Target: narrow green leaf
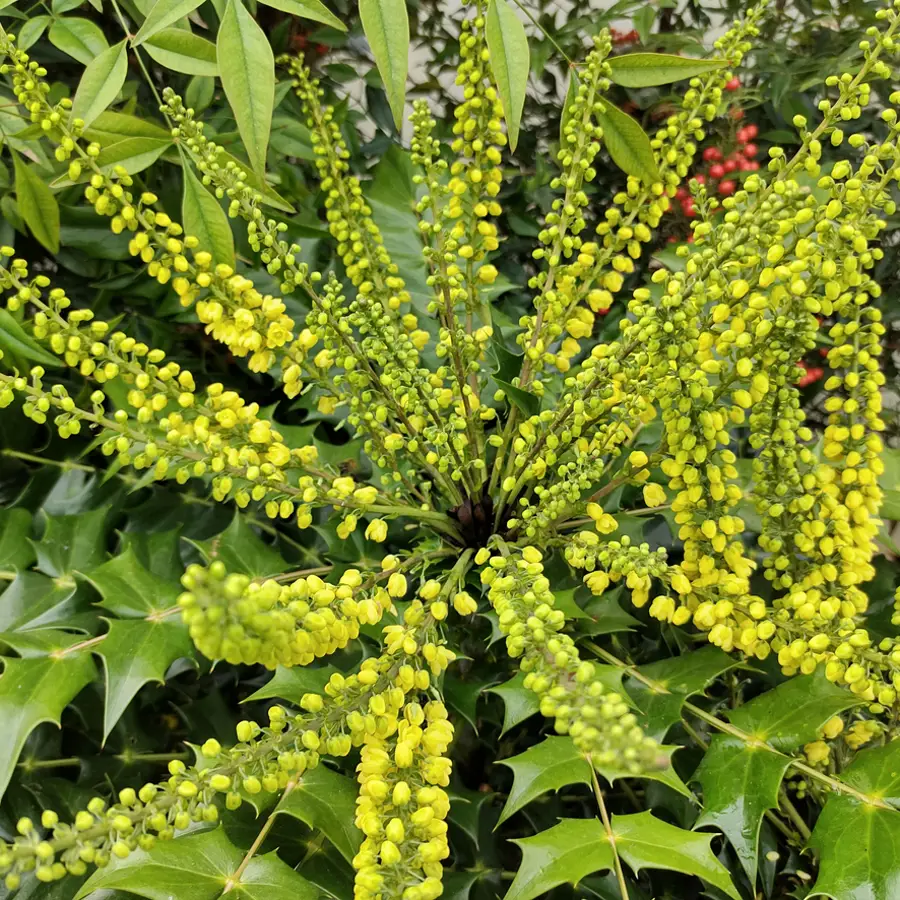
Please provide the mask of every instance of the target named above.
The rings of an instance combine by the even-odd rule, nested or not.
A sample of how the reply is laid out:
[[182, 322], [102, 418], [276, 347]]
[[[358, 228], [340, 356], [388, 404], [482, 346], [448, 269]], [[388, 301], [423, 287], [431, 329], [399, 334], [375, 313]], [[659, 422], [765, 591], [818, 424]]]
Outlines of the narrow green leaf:
[[362, 24], [385, 88], [395, 124], [399, 130], [402, 126], [408, 69], [409, 45], [409, 24], [405, 0], [359, 0], [359, 11]]
[[28, 567], [35, 559], [34, 551], [29, 539], [31, 528], [32, 515], [28, 510], [20, 508], [6, 508], [0, 510], [0, 568], [5, 569], [15, 568], [20, 570]]
[[0, 798], [5, 791], [27, 737], [37, 725], [43, 722], [58, 723], [63, 710], [85, 686], [93, 680], [96, 671], [90, 653], [75, 653], [62, 657], [4, 658], [4, 668], [0, 680], [0, 720], [3, 724], [0, 734]]
[[295, 208], [275, 191], [266, 181], [264, 177], [252, 171], [244, 160], [239, 159], [221, 148], [217, 158], [218, 165], [226, 165], [231, 161], [244, 172], [244, 181], [261, 192], [263, 202], [277, 209], [290, 213], [295, 213]]
[[511, 403], [528, 417], [536, 415], [540, 412], [540, 398], [529, 391], [524, 390], [510, 383], [495, 378], [496, 384], [506, 392]]
[[76, 17], [55, 19], [48, 33], [48, 38], [53, 45], [86, 66], [109, 47], [104, 35], [100, 28], [88, 19]]
[[530, 64], [528, 41], [524, 26], [507, 0], [489, 0], [486, 21], [486, 38], [490, 59], [490, 63], [506, 119], [510, 149], [515, 150], [517, 144], [525, 98]]
[[570, 68], [566, 95], [560, 117], [560, 134], [559, 138], [561, 147], [565, 147], [569, 145], [566, 138], [566, 129], [571, 117], [571, 110], [576, 99], [577, 95], [579, 81], [576, 69]]
[[347, 26], [333, 14], [318, 0], [260, 0], [266, 5], [305, 19], [316, 21], [343, 32], [347, 32]]
[[156, 0], [145, 20], [132, 41], [134, 46], [138, 46], [152, 36], [183, 18], [200, 6], [203, 0]]
[[169, 132], [156, 123], [128, 114], [112, 111], [107, 111], [100, 114], [86, 132], [86, 136], [89, 140], [98, 142], [104, 145], [118, 142], [126, 138], [145, 137], [171, 141], [171, 136]]
[[[103, 147], [95, 162], [102, 172], [108, 173], [120, 166], [129, 174], [137, 174], [152, 165], [168, 149], [174, 145], [171, 138], [161, 139], [150, 137], [128, 137]], [[62, 187], [69, 186], [73, 183], [65, 172], [52, 182], [53, 187]], [[79, 181], [88, 181], [92, 171], [85, 169]]]
[[49, 367], [58, 368], [62, 365], [60, 359], [45, 349], [25, 331], [16, 319], [6, 309], [0, 309], [0, 349], [5, 353]]
[[294, 790], [279, 803], [276, 812], [286, 814], [305, 822], [308, 826], [321, 830], [346, 860], [352, 861], [364, 836], [354, 825], [357, 788], [354, 780], [331, 770], [322, 764], [305, 773]]
[[124, 40], [99, 55], [88, 64], [79, 83], [73, 102], [71, 114], [72, 118], [81, 118], [87, 127], [113, 102], [124, 84], [127, 74], [127, 46]]
[[603, 130], [603, 141], [613, 161], [627, 174], [639, 178], [647, 185], [659, 180], [659, 173], [649, 138], [637, 121], [609, 102], [604, 100], [604, 111], [596, 113], [597, 119]]
[[218, 34], [217, 47], [221, 80], [228, 100], [231, 106], [253, 170], [260, 175], [264, 172], [274, 101], [274, 56], [265, 34], [239, 0], [229, 0]]
[[58, 203], [43, 178], [21, 160], [17, 153], [12, 153], [15, 172], [15, 189], [19, 211], [34, 236], [46, 249], [55, 254], [59, 250], [60, 216]]
[[103, 661], [106, 682], [103, 737], [104, 742], [115, 725], [141, 687], [152, 681], [163, 683], [167, 669], [177, 659], [191, 655], [192, 645], [186, 630], [177, 619], [170, 618], [159, 621], [110, 619], [107, 637], [97, 646], [96, 651]]
[[158, 63], [168, 69], [185, 74], [215, 77], [219, 74], [216, 45], [210, 41], [183, 29], [171, 27], [160, 30], [145, 41], [144, 46], [148, 54]]
[[612, 71], [612, 81], [624, 87], [639, 88], [668, 84], [720, 69], [726, 65], [726, 61], [711, 59], [694, 59], [673, 54], [649, 53], [628, 54], [612, 57], [607, 60]]
[[88, 572], [86, 577], [102, 596], [98, 605], [121, 618], [143, 618], [173, 608], [181, 589], [178, 581], [167, 580], [147, 570], [138, 559], [133, 547], [127, 547], [124, 552]]
[[228, 217], [219, 202], [201, 182], [194, 173], [190, 165], [185, 165], [184, 170], [184, 187], [182, 211], [183, 224], [186, 234], [197, 237], [202, 248], [212, 254], [214, 262], [234, 266], [235, 257], [233, 236]]
[[32, 17], [22, 24], [17, 36], [17, 45], [20, 50], [27, 50], [36, 43], [53, 20], [51, 16], [44, 15]]
[[190, 81], [185, 91], [185, 104], [190, 108], [194, 109], [198, 113], [209, 107], [214, 98], [215, 92], [215, 79], [210, 77], [200, 76], [195, 76]]

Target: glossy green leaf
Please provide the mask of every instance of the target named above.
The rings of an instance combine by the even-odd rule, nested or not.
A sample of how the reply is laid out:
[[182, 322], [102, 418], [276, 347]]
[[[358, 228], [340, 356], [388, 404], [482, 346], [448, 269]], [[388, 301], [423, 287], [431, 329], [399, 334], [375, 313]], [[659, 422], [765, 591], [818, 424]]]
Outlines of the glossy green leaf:
[[[831, 793], [818, 819], [809, 844], [819, 854], [819, 875], [810, 897], [825, 895], [837, 900], [892, 900], [900, 895], [900, 811], [877, 806], [840, 793]], [[842, 780], [863, 793], [894, 806], [900, 805], [900, 743], [893, 742], [884, 746], [862, 751], [840, 775]]]
[[536, 415], [540, 412], [540, 398], [534, 394], [509, 383], [495, 378], [497, 385], [505, 391], [511, 404], [528, 417]]
[[513, 7], [505, 0], [489, 0], [485, 28], [491, 68], [502, 105], [507, 126], [510, 149], [515, 150], [517, 144], [529, 73], [530, 62], [528, 41], [524, 26]]
[[182, 208], [183, 225], [186, 233], [198, 238], [202, 247], [211, 253], [216, 264], [226, 264], [233, 267], [235, 263], [233, 235], [228, 217], [218, 200], [199, 180], [190, 166], [184, 166], [184, 188]]
[[693, 801], [694, 795], [675, 770], [671, 761], [671, 757], [677, 750], [681, 749], [680, 745], [660, 746], [661, 755], [667, 760], [665, 766], [645, 771], [639, 775], [635, 775], [627, 769], [618, 767], [614, 764], [607, 766], [595, 766], [598, 772], [611, 784], [623, 778], [638, 778], [656, 781], [667, 786], [676, 792]]
[[88, 572], [87, 578], [99, 592], [102, 598], [98, 605], [122, 618], [144, 618], [173, 608], [181, 589], [178, 582], [165, 579], [147, 570], [138, 559], [133, 548], [129, 547], [122, 553]]
[[171, 141], [171, 136], [169, 132], [154, 122], [132, 115], [115, 111], [105, 111], [99, 115], [86, 132], [86, 136], [89, 140], [98, 142], [104, 145], [118, 142], [126, 138], [139, 137], [145, 137]]
[[192, 645], [185, 628], [177, 618], [169, 618], [153, 621], [130, 619], [109, 620], [108, 635], [94, 650], [103, 660], [106, 688], [104, 714], [104, 741], [140, 688], [150, 681], [163, 683], [169, 666], [177, 659], [191, 655]]
[[[181, 526], [169, 530], [154, 532], [128, 531], [121, 533], [122, 554], [130, 551], [137, 562], [147, 571], [173, 585], [178, 585], [185, 569], [180, 550], [181, 536]], [[97, 570], [93, 570], [91, 577], [95, 575]]]
[[212, 830], [185, 835], [175, 840], [157, 842], [150, 851], [135, 850], [125, 860], [117, 860], [116, 865], [96, 870], [76, 894], [75, 900], [80, 900], [96, 890], [120, 890], [152, 900], [215, 900], [220, 897], [225, 883], [236, 870], [243, 859], [244, 851], [232, 845], [221, 826]]
[[238, 511], [227, 529], [215, 537], [197, 544], [209, 561], [219, 559], [225, 566], [227, 571], [247, 574], [254, 577], [273, 576], [287, 571], [289, 567], [279, 553], [263, 541]]
[[641, 674], [654, 681], [662, 690], [650, 688], [636, 679], [629, 679], [627, 689], [640, 713], [641, 724], [649, 735], [658, 740], [664, 739], [670, 727], [680, 719], [683, 703], [692, 695], [702, 692], [717, 676], [739, 664], [739, 660], [715, 647], [707, 646], [699, 650], [681, 656], [640, 667]]
[[102, 507], [92, 511], [76, 515], [48, 516], [45, 530], [40, 540], [33, 542], [37, 555], [39, 569], [46, 574], [55, 577], [72, 574], [77, 571], [86, 572], [100, 565], [106, 559], [105, 539], [109, 509]]
[[255, 857], [251, 860], [241, 876], [240, 882], [234, 889], [235, 896], [244, 900], [319, 900], [320, 895], [318, 889], [278, 857], [276, 851]]
[[614, 163], [627, 174], [639, 178], [646, 186], [659, 180], [659, 172], [649, 138], [637, 121], [606, 100], [603, 112], [596, 112], [597, 120], [603, 130], [603, 141]]
[[[35, 554], [29, 539], [31, 528], [32, 516], [28, 510], [20, 508], [0, 508], [0, 569], [25, 569], [35, 560]], [[0, 322], [0, 330], [2, 330], [2, 322]]]
[[76, 595], [77, 589], [75, 584], [56, 584], [54, 580], [38, 573], [23, 571], [7, 586], [0, 597], [0, 630], [5, 632], [20, 631], [36, 628], [45, 628], [50, 625], [63, 623], [78, 610], [80, 604]]
[[653, 53], [633, 53], [610, 57], [607, 61], [612, 71], [611, 81], [624, 87], [637, 88], [668, 84], [723, 68], [727, 64], [723, 61], [712, 59], [694, 59], [673, 54]]
[[55, 254], [59, 250], [60, 216], [58, 203], [44, 180], [33, 168], [22, 161], [17, 153], [12, 153], [15, 172], [15, 188], [19, 212], [34, 236], [46, 249]]
[[[759, 836], [764, 812], [778, 806], [779, 789], [790, 762], [788, 757], [727, 734], [714, 736], [695, 776], [703, 790], [704, 810], [695, 827], [714, 826], [724, 833], [734, 848], [751, 882], [756, 878]], [[859, 703], [859, 699], [820, 676], [794, 677], [729, 714], [730, 721], [739, 728], [785, 753], [795, 752], [804, 744], [814, 740], [822, 727], [831, 717]]]
[[96, 669], [89, 653], [75, 653], [57, 658], [48, 656], [27, 658], [3, 658], [4, 667], [0, 680], [0, 720], [3, 724], [0, 734], [0, 798], [5, 791], [27, 737], [37, 725], [43, 722], [58, 723], [62, 712], [75, 696], [95, 677]]
[[[173, 145], [171, 138], [159, 139], [160, 138], [142, 136], [125, 138], [102, 147], [99, 156], [94, 160], [103, 173], [108, 173], [121, 166], [127, 173], [132, 175], [140, 173], [156, 162], [163, 153]], [[51, 183], [55, 187], [65, 187], [73, 184], [65, 171]], [[80, 181], [87, 181], [92, 173], [87, 170], [82, 172]]]
[[23, 23], [17, 35], [17, 45], [20, 50], [27, 50], [36, 43], [53, 20], [51, 16], [33, 16]]
[[4, 309], [0, 309], [0, 350], [13, 357], [37, 363], [49, 368], [59, 368], [62, 364], [59, 358], [43, 348], [39, 343], [26, 332], [12, 314]]
[[133, 40], [135, 46], [139, 45], [154, 35], [185, 17], [202, 4], [202, 0], [156, 0]]
[[281, 800], [276, 811], [293, 817], [322, 832], [347, 861], [351, 861], [357, 852], [364, 835], [354, 825], [357, 788], [355, 781], [328, 768], [324, 765], [320, 765], [305, 773], [293, 791]]
[[359, 11], [362, 24], [385, 88], [395, 124], [398, 130], [402, 127], [408, 69], [409, 47], [409, 23], [405, 0], [359, 0]]
[[246, 162], [236, 157], [221, 148], [217, 158], [218, 165], [227, 165], [229, 161], [237, 165], [245, 173], [244, 182], [262, 192], [262, 202], [277, 209], [290, 213], [295, 212], [295, 208], [282, 197], [266, 182], [264, 177], [250, 170]]
[[266, 5], [283, 11], [300, 18], [318, 22], [346, 33], [347, 29], [345, 24], [328, 10], [319, 0], [260, 0]]
[[227, 98], [231, 106], [253, 170], [260, 175], [264, 172], [274, 101], [274, 57], [266, 35], [239, 0], [229, 0], [217, 37], [217, 48], [221, 80]]
[[144, 46], [147, 52], [157, 63], [173, 71], [191, 75], [215, 76], [219, 74], [216, 45], [210, 41], [186, 30], [170, 27], [157, 32], [145, 41]]
[[500, 824], [541, 794], [573, 784], [591, 784], [590, 766], [582, 754], [578, 751], [569, 737], [549, 737], [519, 755], [497, 762], [512, 770], [514, 780], [498, 822]]
[[107, 49], [89, 63], [85, 69], [75, 94], [71, 114], [73, 118], [81, 118], [88, 127], [115, 99], [125, 82], [128, 67], [126, 40]]
[[525, 674], [521, 672], [505, 683], [485, 688], [486, 691], [500, 696], [504, 704], [504, 720], [501, 735], [506, 733], [512, 728], [539, 712], [540, 706], [538, 698], [535, 693], [524, 686]]
[[575, 624], [578, 632], [595, 636], [599, 635], [631, 631], [640, 626], [640, 622], [628, 612], [622, 608], [619, 601], [622, 591], [618, 588], [614, 588], [605, 592], [602, 596], [590, 598], [583, 609], [583, 618]]
[[560, 116], [560, 135], [559, 133], [560, 146], [563, 147], [567, 145], [566, 134], [566, 128], [571, 116], [571, 109], [577, 97], [577, 93], [579, 82], [576, 68], [570, 68], [566, 94]]
[[288, 668], [281, 666], [277, 667], [270, 681], [246, 698], [243, 703], [265, 699], [279, 699], [297, 705], [306, 693], [322, 693], [331, 675], [340, 671], [333, 666], [329, 665], [314, 667], [308, 665]]
[[53, 45], [86, 66], [98, 56], [108, 49], [108, 44], [102, 30], [90, 20], [77, 17], [57, 18], [51, 26], [48, 33], [48, 38]]
[[216, 83], [214, 78], [202, 76], [196, 76], [189, 81], [185, 93], [185, 103], [188, 107], [193, 109], [198, 113], [209, 107], [214, 100]]

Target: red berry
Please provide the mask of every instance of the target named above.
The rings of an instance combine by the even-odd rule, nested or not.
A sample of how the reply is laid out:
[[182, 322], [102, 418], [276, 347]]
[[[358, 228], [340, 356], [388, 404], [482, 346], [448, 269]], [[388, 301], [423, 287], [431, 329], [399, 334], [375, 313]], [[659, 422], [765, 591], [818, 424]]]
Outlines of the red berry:
[[726, 91], [735, 91], [739, 89], [741, 85], [740, 79], [736, 76], [727, 81], [724, 87]]
[[753, 139], [759, 134], [758, 128], [755, 124], [749, 124], [744, 128], [748, 141]]
[[676, 243], [678, 242], [678, 238], [674, 235], [670, 235], [667, 239], [667, 243], [669, 244]]
[[736, 171], [738, 167], [737, 161], [732, 159], [728, 159], [723, 165], [724, 170], [726, 173], [730, 173]]
[[732, 180], [722, 180], [718, 186], [718, 193], [724, 196], [730, 196], [736, 191], [736, 182]]
[[756, 144], [751, 143], [747, 143], [743, 149], [743, 155], [747, 158], [751, 158], [755, 156], [758, 152], [758, 148]]
[[736, 133], [736, 141], [740, 144], [744, 144], [748, 139], [745, 128], [740, 128]]
[[683, 200], [689, 196], [686, 188], [682, 187], [678, 187], [675, 194], [675, 199], [679, 200]]
[[697, 214], [695, 208], [693, 197], [687, 197], [681, 204], [684, 215], [689, 218], [696, 217]]
[[709, 174], [711, 178], [716, 179], [720, 179], [724, 176], [726, 171], [723, 165], [718, 163], [711, 166], [709, 170]]
[[[742, 159], [738, 164], [739, 171], [751, 171], [754, 164], [751, 161]], [[755, 164], [757, 168], [758, 168], [758, 164]]]
[[745, 114], [743, 110], [744, 109], [734, 108], [729, 112], [731, 116], [734, 120], [739, 121], [743, 119]]
[[720, 149], [716, 147], [706, 147], [703, 152], [703, 160], [709, 162], [714, 161], [718, 161], [722, 159], [722, 153]]
[[746, 171], [758, 171], [760, 167], [760, 163], [756, 161], [751, 161], [746, 164]]
[[693, 233], [691, 233], [686, 239], [686, 243], [690, 244], [694, 243], [695, 238]]
[[693, 178], [697, 183], [701, 185], [705, 184], [706, 180], [706, 176], [701, 173], [700, 174], [694, 175]]

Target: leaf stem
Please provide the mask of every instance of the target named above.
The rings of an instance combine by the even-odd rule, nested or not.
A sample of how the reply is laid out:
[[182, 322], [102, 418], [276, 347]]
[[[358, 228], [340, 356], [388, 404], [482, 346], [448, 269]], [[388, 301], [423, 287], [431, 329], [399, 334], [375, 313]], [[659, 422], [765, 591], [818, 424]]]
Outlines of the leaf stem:
[[592, 761], [588, 755], [585, 758], [591, 770], [593, 788], [602, 821], [613, 855], [615, 873], [617, 879], [622, 900], [629, 900], [629, 894], [621, 862], [616, 844], [616, 840], [597, 775]]

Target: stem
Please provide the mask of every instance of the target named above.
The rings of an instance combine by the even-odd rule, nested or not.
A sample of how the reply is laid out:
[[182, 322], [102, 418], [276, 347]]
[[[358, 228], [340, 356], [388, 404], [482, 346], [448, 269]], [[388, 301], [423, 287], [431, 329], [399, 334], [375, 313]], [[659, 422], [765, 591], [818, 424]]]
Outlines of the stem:
[[807, 824], [788, 796], [786, 789], [782, 786], [779, 792], [779, 805], [788, 816], [800, 834], [804, 843], [808, 842], [811, 836], [811, 832]]
[[602, 822], [612, 851], [616, 876], [622, 900], [629, 900], [629, 895], [623, 869], [616, 844], [616, 840], [595, 769], [589, 756], [585, 758], [591, 770], [593, 788], [599, 809]]
[[65, 470], [77, 470], [92, 474], [97, 471], [95, 467], [88, 465], [74, 462], [70, 460], [56, 460], [20, 451], [9, 449], [5, 449], [0, 452], [3, 455], [39, 464], [56, 466]]

